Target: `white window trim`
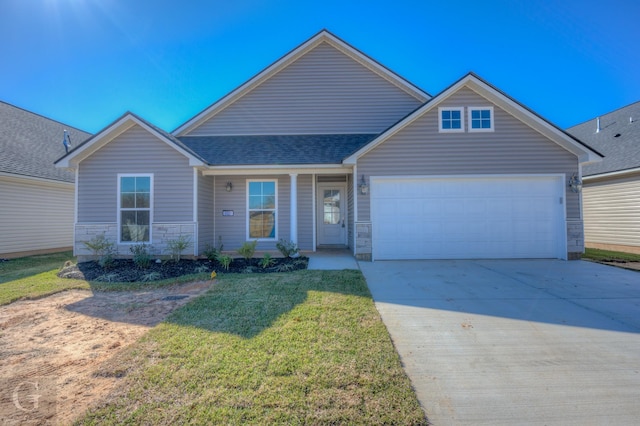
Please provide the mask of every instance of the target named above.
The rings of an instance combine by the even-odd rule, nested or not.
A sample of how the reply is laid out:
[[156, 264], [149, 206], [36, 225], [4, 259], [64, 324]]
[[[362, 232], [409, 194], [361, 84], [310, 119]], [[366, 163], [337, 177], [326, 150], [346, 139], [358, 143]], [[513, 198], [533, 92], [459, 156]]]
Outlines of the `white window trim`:
[[[465, 132], [465, 120], [464, 107], [438, 107], [438, 124], [439, 132], [444, 133], [460, 133]], [[444, 129], [442, 126], [442, 111], [460, 111], [461, 129]]]
[[[150, 244], [153, 240], [152, 231], [154, 207], [154, 175], [146, 173], [140, 174], [130, 173], [132, 174], [119, 173], [117, 176], [117, 226], [118, 244], [134, 245], [145, 244]], [[121, 234], [121, 179], [124, 177], [150, 177], [150, 196], [149, 219], [149, 241], [147, 242], [121, 241]]]
[[[494, 110], [492, 106], [486, 106], [484, 107], [468, 107], [468, 132], [494, 132]], [[481, 111], [484, 110], [490, 110], [490, 128], [472, 128], [472, 111]]]
[[[245, 218], [246, 222], [246, 241], [278, 241], [279, 225], [278, 226], [279, 217], [280, 213], [278, 207], [278, 179], [267, 178], [265, 179], [246, 179], [246, 214]], [[274, 238], [254, 238], [250, 237], [250, 225], [249, 220], [251, 211], [249, 207], [249, 186], [251, 182], [274, 182], [275, 186], [275, 208], [273, 209], [275, 213], [275, 233]]]

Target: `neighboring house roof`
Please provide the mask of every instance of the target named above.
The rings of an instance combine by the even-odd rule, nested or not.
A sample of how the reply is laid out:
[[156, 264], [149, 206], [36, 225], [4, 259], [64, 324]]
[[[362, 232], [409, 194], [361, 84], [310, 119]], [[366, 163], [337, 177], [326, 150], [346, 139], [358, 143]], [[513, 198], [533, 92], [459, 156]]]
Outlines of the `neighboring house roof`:
[[136, 125], [140, 126], [176, 150], [189, 159], [190, 166], [202, 166], [205, 162], [200, 156], [172, 135], [153, 125], [131, 112], [127, 112], [118, 119], [59, 159], [54, 163], [59, 167], [72, 167], [96, 151], [122, 133]]
[[73, 147], [77, 146], [92, 135], [89, 133], [1, 101], [0, 102], [0, 174], [8, 174], [26, 177], [73, 183], [75, 178], [74, 173], [54, 167], [54, 161], [65, 153], [65, 149], [63, 145], [64, 129], [68, 132]]
[[432, 97], [429, 94], [408, 81], [326, 30], [322, 30], [311, 38], [279, 59], [242, 85], [202, 111], [176, 129], [172, 133], [177, 136], [183, 136], [254, 89], [261, 84], [322, 43], [327, 43], [348, 56], [423, 103]]
[[629, 105], [603, 115], [599, 117], [600, 131], [598, 131], [598, 118], [594, 118], [567, 129], [568, 132], [604, 154], [605, 158], [602, 162], [583, 166], [583, 176], [590, 176], [608, 173], [627, 171], [640, 168], [640, 101]]
[[194, 152], [200, 156], [210, 165], [291, 165], [314, 164], [341, 164], [345, 158], [365, 145], [377, 136], [377, 134], [343, 134], [324, 135], [303, 135], [225, 136], [179, 137], [181, 141]]
[[540, 116], [536, 113], [485, 81], [471, 71], [459, 80], [390, 127], [364, 147], [345, 159], [345, 164], [355, 164], [358, 158], [365, 154], [434, 108], [443, 101], [465, 86], [484, 97], [562, 147], [576, 155], [581, 163], [586, 163], [600, 161], [602, 155], [571, 135]]

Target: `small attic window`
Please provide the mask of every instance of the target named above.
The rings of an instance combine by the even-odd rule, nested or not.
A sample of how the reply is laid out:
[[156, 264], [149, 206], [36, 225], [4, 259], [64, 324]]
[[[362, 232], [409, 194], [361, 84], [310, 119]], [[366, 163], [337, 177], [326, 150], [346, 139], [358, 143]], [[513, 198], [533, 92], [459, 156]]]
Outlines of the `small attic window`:
[[468, 107], [469, 121], [469, 132], [491, 132], [494, 130], [493, 107]]
[[464, 132], [464, 107], [439, 107], [439, 132]]

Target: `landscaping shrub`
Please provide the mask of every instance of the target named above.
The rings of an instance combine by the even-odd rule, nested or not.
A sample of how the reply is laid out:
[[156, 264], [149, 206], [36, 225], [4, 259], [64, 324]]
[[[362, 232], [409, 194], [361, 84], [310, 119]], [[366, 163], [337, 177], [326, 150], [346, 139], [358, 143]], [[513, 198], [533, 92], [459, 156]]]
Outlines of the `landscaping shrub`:
[[299, 250], [297, 244], [292, 241], [287, 241], [281, 238], [276, 245], [276, 247], [284, 257], [294, 257], [299, 254]]

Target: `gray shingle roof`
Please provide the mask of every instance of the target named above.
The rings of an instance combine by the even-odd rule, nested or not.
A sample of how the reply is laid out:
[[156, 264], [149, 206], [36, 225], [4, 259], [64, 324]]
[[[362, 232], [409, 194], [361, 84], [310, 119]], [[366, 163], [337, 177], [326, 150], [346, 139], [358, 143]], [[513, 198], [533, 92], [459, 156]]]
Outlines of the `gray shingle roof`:
[[282, 165], [305, 164], [340, 164], [342, 160], [362, 147], [375, 138], [378, 134], [322, 134], [320, 135], [281, 135], [207, 136], [186, 136], [177, 138], [183, 143], [202, 158], [210, 165]]
[[54, 167], [54, 161], [66, 153], [62, 143], [64, 130], [68, 131], [72, 145], [76, 146], [89, 137], [89, 133], [0, 101], [0, 172], [65, 182], [74, 182], [74, 173]]
[[588, 176], [631, 169], [640, 167], [640, 101], [600, 116], [600, 132], [596, 132], [597, 126], [596, 118], [567, 129], [568, 133], [583, 141], [605, 156], [602, 162], [584, 166], [583, 175]]

